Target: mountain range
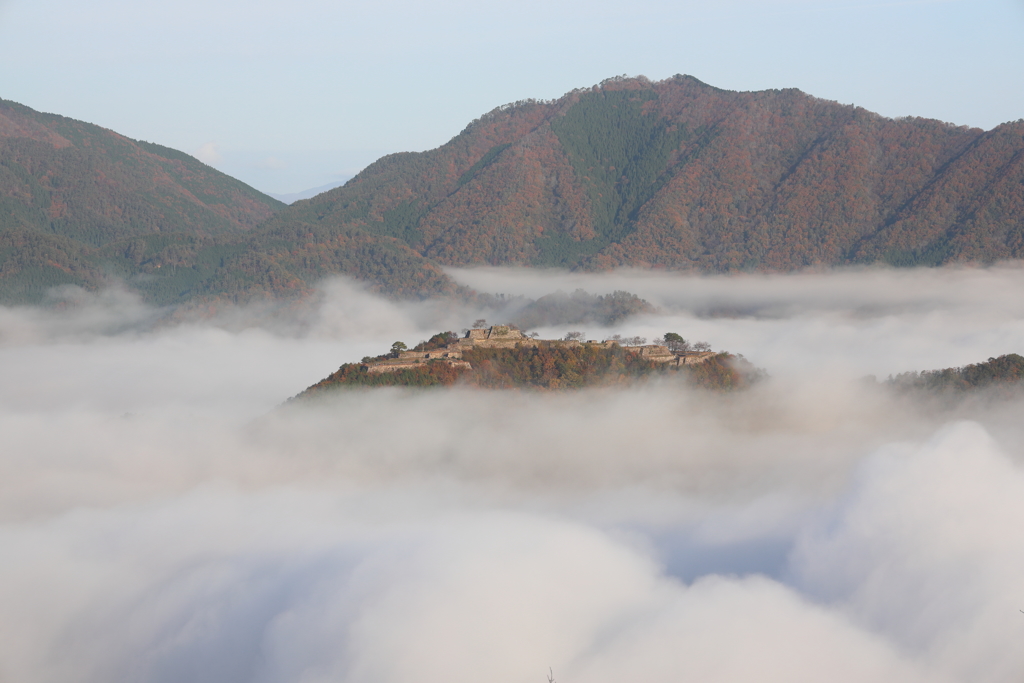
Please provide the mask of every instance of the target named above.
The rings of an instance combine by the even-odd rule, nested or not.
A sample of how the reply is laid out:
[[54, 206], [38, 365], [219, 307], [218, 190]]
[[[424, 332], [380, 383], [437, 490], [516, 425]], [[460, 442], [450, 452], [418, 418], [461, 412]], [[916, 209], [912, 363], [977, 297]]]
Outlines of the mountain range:
[[75, 284], [92, 290], [113, 282], [124, 282], [154, 304], [296, 296], [309, 293], [320, 278], [342, 272], [395, 296], [425, 296], [459, 290], [438, 267], [395, 240], [343, 227], [311, 245], [308, 236], [321, 230], [285, 223], [257, 229], [287, 206], [181, 152], [155, 144], [133, 140], [103, 128], [0, 100], [0, 302], [33, 303], [43, 299], [50, 287]]
[[94, 286], [104, 277], [122, 277], [155, 302], [302, 295], [328, 274], [345, 273], [392, 297], [422, 297], [459, 291], [440, 266], [509, 265], [600, 270], [624, 266], [694, 270], [700, 272], [771, 271], [870, 263], [912, 266], [1024, 258], [1024, 121], [1006, 123], [988, 131], [919, 118], [890, 119], [857, 107], [818, 99], [794, 89], [747, 92], [722, 91], [685, 75], [662, 81], [620, 77], [546, 101], [522, 101], [491, 110], [437, 150], [386, 155], [342, 186], [287, 207], [179, 152], [6, 102], [0, 105], [0, 293], [7, 301], [62, 281]]

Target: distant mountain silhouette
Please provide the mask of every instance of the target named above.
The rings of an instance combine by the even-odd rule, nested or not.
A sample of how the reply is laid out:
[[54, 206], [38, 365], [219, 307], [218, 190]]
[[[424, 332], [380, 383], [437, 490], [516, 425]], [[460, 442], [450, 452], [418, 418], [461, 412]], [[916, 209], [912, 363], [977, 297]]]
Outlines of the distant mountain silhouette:
[[888, 379], [885, 384], [904, 393], [959, 394], [982, 391], [988, 391], [998, 396], [1018, 395], [1024, 378], [1024, 357], [1018, 354], [1011, 353], [976, 364], [930, 371], [902, 373]]
[[277, 193], [266, 193], [270, 196], [286, 204], [290, 204], [300, 200], [312, 198], [322, 193], [341, 186], [350, 178], [345, 179], [323, 185], [318, 187], [305, 190], [298, 192], [281, 194]]

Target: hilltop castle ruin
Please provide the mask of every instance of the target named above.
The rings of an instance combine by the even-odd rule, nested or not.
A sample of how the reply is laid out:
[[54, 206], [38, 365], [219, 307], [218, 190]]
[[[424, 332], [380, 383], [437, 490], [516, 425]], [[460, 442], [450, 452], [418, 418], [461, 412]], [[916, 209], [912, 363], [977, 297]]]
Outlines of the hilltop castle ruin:
[[[471, 329], [461, 338], [443, 348], [426, 351], [401, 351], [398, 357], [363, 363], [363, 369], [370, 373], [392, 372], [426, 366], [430, 362], [447, 364], [454, 368], [472, 369], [471, 364], [463, 359], [463, 352], [473, 348], [500, 348], [533, 347], [543, 345], [578, 347], [583, 345], [610, 348], [621, 345], [616, 341], [543, 340], [527, 336], [512, 326], [496, 325], [488, 328]], [[639, 346], [623, 346], [625, 351], [640, 355], [643, 359], [676, 367], [700, 364], [717, 354], [710, 351], [677, 353], [662, 345], [651, 344]]]

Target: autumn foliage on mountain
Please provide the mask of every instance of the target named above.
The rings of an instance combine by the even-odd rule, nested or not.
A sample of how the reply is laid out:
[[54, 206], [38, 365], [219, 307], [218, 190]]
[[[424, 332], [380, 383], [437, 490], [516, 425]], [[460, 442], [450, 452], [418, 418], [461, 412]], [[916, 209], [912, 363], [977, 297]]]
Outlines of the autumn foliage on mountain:
[[0, 101], [0, 301], [30, 299], [54, 284], [71, 283], [92, 287], [119, 277], [154, 303], [307, 295], [324, 276], [343, 274], [366, 283], [371, 290], [400, 299], [464, 293], [441, 267], [484, 265], [553, 266], [589, 270], [628, 266], [713, 272], [794, 270], [808, 267], [878, 263], [911, 266], [1024, 258], [1024, 120], [985, 131], [919, 118], [890, 119], [851, 105], [821, 100], [794, 89], [747, 92], [723, 91], [684, 75], [662, 81], [619, 77], [550, 101], [523, 101], [493, 109], [437, 150], [384, 156], [342, 187], [286, 207], [180, 152], [127, 138], [102, 128]]
[[0, 100], [0, 285], [7, 301], [55, 284], [83, 284], [94, 287], [110, 273], [125, 274], [148, 258], [154, 271], [165, 262], [174, 269], [174, 253], [159, 254], [176, 243], [210, 241], [219, 236], [245, 234], [285, 205], [173, 149], [130, 139], [100, 127], [59, 116], [40, 113], [15, 103]]
[[458, 289], [437, 266], [397, 240], [349, 228], [335, 228], [282, 221], [263, 231], [255, 228], [286, 206], [181, 152], [154, 144], [133, 140], [103, 128], [0, 100], [0, 302], [37, 302], [51, 286], [71, 284], [93, 289], [120, 279], [153, 303], [165, 304], [205, 298], [240, 300], [308, 294], [321, 278], [340, 273], [368, 282], [372, 288], [398, 297], [422, 297]]
[[382, 158], [344, 186], [291, 207], [270, 222], [292, 220], [337, 229], [354, 228], [399, 239], [419, 253], [445, 265], [528, 265], [600, 269], [624, 266], [679, 268], [711, 272], [746, 270], [786, 271], [811, 266], [882, 262], [899, 266], [991, 261], [1024, 256], [1024, 122], [1006, 123], [988, 132], [920, 118], [889, 119], [857, 107], [820, 100], [796, 90], [737, 92], [716, 89], [691, 77], [679, 76], [656, 83], [642, 78], [616, 78], [550, 102], [523, 101], [497, 109], [475, 121], [446, 145], [429, 152], [397, 154]]

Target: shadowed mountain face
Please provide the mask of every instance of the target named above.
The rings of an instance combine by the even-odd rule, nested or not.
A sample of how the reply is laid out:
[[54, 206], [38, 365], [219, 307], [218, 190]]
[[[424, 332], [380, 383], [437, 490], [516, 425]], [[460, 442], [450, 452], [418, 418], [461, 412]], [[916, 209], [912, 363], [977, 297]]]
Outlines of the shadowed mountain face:
[[354, 228], [399, 239], [423, 255], [446, 265], [552, 265], [598, 269], [625, 265], [699, 269], [704, 271], [759, 270], [785, 271], [807, 266], [881, 262], [904, 266], [1024, 257], [1024, 122], [1008, 123], [987, 132], [925, 119], [888, 119], [856, 107], [816, 99], [796, 90], [739, 93], [716, 89], [689, 77], [679, 76], [655, 84], [645, 79], [613, 79], [591, 89], [575, 91], [554, 102], [522, 102], [497, 109], [474, 122], [447, 144], [429, 152], [397, 154], [382, 158], [344, 186], [293, 206], [269, 222], [294, 220], [335, 229]]
[[214, 299], [246, 300], [255, 297], [291, 297], [306, 294], [324, 276], [342, 273], [368, 282], [372, 289], [397, 296], [423, 296], [457, 289], [439, 268], [397, 240], [344, 227], [327, 231], [322, 226], [283, 221], [259, 232], [254, 229], [286, 205], [176, 150], [130, 139], [103, 128], [0, 100], [0, 301], [9, 303], [38, 301], [54, 285], [74, 284], [94, 289], [116, 277], [122, 279], [152, 302], [161, 304]]
[[247, 232], [282, 208], [283, 204], [181, 152], [150, 143], [132, 140], [104, 128], [59, 116], [40, 113], [18, 104], [0, 100], [0, 284], [4, 300], [34, 299], [45, 287], [60, 284], [95, 286], [109, 274], [126, 275], [138, 273], [144, 261], [154, 271], [170, 260], [167, 247]]
[[123, 239], [158, 233], [184, 232], [208, 236], [246, 232], [284, 207], [281, 203], [183, 153], [158, 145], [132, 140], [97, 126], [39, 112], [10, 102], [0, 101], [0, 220], [3, 227], [18, 226], [68, 238], [93, 246], [101, 246]]

